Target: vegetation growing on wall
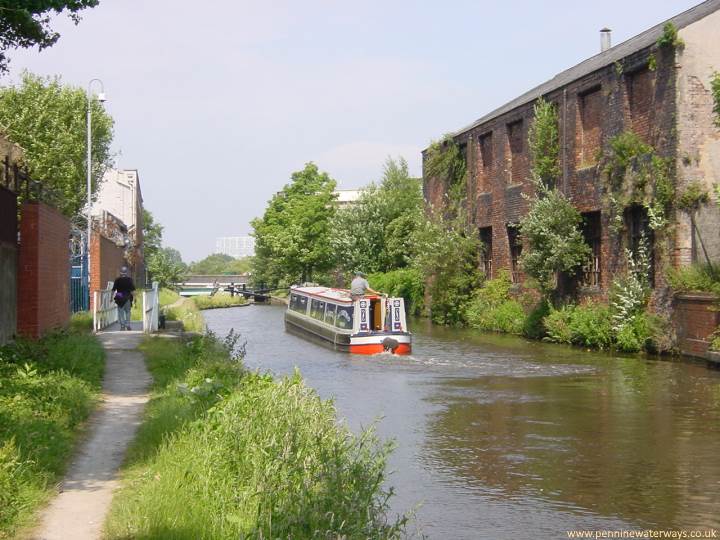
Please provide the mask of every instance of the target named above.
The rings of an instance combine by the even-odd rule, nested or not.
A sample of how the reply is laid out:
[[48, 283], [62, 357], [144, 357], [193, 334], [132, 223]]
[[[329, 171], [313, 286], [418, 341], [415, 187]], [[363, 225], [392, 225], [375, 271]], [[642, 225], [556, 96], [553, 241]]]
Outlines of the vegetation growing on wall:
[[465, 196], [466, 192], [467, 171], [466, 160], [459, 146], [451, 135], [446, 135], [439, 141], [433, 141], [426, 152], [424, 163], [424, 169], [427, 177], [439, 179], [445, 183], [447, 196], [451, 204], [457, 205]]
[[715, 115], [714, 121], [716, 126], [720, 128], [720, 72], [714, 72], [710, 82], [711, 86], [711, 90], [713, 99], [713, 111]]
[[556, 106], [541, 99], [536, 103], [534, 121], [529, 131], [528, 142], [532, 157], [531, 174], [536, 187], [536, 194], [530, 201], [529, 213], [520, 221], [520, 230], [524, 246], [521, 263], [526, 274], [536, 280], [543, 295], [547, 297], [556, 287], [556, 276], [558, 272], [570, 272], [579, 267], [586, 261], [590, 253], [590, 248], [585, 242], [579, 227], [582, 221], [581, 215], [568, 199], [555, 185], [561, 173], [559, 162], [558, 116]]
[[672, 22], [668, 22], [664, 25], [662, 34], [657, 41], [657, 45], [660, 47], [669, 48], [682, 48], [684, 45], [684, 41], [679, 36], [677, 27]]
[[643, 205], [647, 210], [651, 228], [657, 231], [663, 229], [667, 224], [667, 214], [674, 195], [674, 188], [671, 178], [672, 160], [658, 155], [652, 146], [643, 142], [637, 134], [626, 131], [610, 139], [609, 148], [605, 156], [603, 171], [605, 178], [605, 188], [612, 229], [618, 234], [624, 226], [623, 217], [624, 209], [634, 203]]
[[531, 173], [535, 183], [548, 188], [554, 187], [561, 174], [560, 161], [559, 123], [556, 105], [539, 98], [534, 107], [534, 119], [529, 129], [528, 136], [528, 143], [531, 159]]

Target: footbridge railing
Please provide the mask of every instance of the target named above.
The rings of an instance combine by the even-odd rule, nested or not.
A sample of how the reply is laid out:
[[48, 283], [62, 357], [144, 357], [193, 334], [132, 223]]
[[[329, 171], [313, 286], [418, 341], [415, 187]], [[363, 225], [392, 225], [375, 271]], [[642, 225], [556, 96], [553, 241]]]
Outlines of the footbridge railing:
[[146, 334], [158, 331], [159, 317], [159, 295], [158, 282], [153, 282], [152, 289], [143, 291], [143, 330]]
[[93, 304], [93, 331], [98, 332], [118, 321], [118, 314], [117, 307], [114, 301], [112, 288], [114, 283], [109, 281], [105, 290], [94, 291]]

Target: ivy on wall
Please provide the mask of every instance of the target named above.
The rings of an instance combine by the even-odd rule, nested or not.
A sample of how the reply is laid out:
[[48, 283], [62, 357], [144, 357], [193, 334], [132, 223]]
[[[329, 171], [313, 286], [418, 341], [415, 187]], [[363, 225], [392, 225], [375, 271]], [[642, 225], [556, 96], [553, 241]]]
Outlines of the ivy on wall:
[[608, 150], [605, 155], [603, 170], [612, 230], [617, 234], [624, 228], [623, 215], [624, 209], [632, 204], [642, 204], [647, 210], [651, 228], [657, 232], [667, 226], [669, 207], [674, 195], [674, 189], [671, 177], [672, 159], [660, 157], [652, 146], [642, 141], [636, 133], [626, 131], [610, 139]]
[[713, 111], [715, 115], [714, 123], [720, 129], [720, 72], [714, 72], [714, 73], [710, 81], [712, 97], [713, 97]]
[[458, 204], [464, 199], [466, 193], [467, 175], [466, 159], [463, 155], [460, 147], [455, 141], [451, 135], [445, 135], [440, 141], [433, 141], [426, 152], [424, 165], [427, 176], [442, 180], [447, 187], [447, 193], [451, 203]]

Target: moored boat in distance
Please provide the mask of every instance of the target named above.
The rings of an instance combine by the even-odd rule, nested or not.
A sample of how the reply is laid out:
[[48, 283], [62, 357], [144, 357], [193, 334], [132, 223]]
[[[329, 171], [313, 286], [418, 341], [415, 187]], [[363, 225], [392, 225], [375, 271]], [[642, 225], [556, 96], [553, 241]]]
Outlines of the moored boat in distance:
[[366, 295], [360, 298], [353, 299], [348, 290], [314, 286], [291, 287], [285, 319], [286, 330], [322, 340], [339, 350], [357, 354], [373, 354], [387, 352], [403, 355], [411, 353], [411, 334], [408, 332], [403, 298], [391, 298], [375, 295]]

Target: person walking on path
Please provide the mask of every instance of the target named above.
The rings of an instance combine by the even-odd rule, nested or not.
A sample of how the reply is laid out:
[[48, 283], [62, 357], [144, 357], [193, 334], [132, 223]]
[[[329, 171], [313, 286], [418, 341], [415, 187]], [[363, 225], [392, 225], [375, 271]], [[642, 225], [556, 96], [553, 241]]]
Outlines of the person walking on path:
[[351, 283], [351, 296], [354, 301], [365, 296], [366, 293], [369, 293], [379, 295], [383, 294], [370, 288], [369, 284], [366, 278], [366, 274], [360, 271], [357, 271], [354, 278]]
[[120, 276], [115, 279], [112, 291], [115, 292], [114, 300], [118, 307], [118, 317], [121, 330], [130, 330], [130, 316], [133, 299], [133, 293], [136, 289], [132, 279], [128, 275], [128, 268], [124, 265], [120, 270]]

